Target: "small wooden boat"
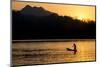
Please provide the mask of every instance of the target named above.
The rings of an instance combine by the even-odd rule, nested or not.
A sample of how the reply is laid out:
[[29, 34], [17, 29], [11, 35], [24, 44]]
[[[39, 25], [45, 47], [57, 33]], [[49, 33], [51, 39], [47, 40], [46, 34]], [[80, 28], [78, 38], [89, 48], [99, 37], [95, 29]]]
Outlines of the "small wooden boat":
[[68, 51], [74, 51], [74, 49], [66, 48]]
[[73, 51], [75, 55], [77, 51], [76, 46], [76, 44], [73, 44], [74, 49], [66, 48], [67, 51]]

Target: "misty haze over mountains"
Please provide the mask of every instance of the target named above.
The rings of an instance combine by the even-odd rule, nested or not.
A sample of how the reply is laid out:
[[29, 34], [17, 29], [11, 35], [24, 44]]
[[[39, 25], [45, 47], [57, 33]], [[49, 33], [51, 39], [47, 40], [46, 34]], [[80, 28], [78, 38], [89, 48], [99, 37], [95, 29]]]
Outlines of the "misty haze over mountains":
[[73, 17], [67, 16], [60, 16], [56, 13], [54, 13], [44, 9], [45, 8], [39, 7], [32, 7], [28, 5], [26, 5], [22, 10], [18, 11], [16, 11], [12, 10], [12, 39], [15, 40], [36, 39], [95, 39], [96, 37], [96, 25], [95, 21], [83, 21], [76, 19], [71, 18]]

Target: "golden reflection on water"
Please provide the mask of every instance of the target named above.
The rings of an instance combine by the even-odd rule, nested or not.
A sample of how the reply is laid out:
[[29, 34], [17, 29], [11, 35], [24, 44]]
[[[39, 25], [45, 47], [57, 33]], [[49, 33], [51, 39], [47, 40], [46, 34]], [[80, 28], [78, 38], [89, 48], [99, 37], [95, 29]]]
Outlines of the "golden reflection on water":
[[[12, 47], [13, 51], [12, 50], [13, 57], [12, 55], [13, 59], [12, 57], [13, 64], [17, 65], [21, 65], [26, 64], [24, 65], [31, 64], [44, 64], [53, 63], [68, 62], [84, 61], [95, 61], [95, 40], [78, 40], [76, 41], [57, 42], [30, 42], [26, 43], [28, 42], [13, 43]], [[67, 51], [66, 48], [74, 48], [72, 47], [73, 43], [75, 43], [77, 47], [77, 52], [75, 56], [72, 51]], [[31, 56], [24, 57], [24, 55], [22, 54], [28, 54], [33, 56]], [[25, 50], [23, 51], [21, 50]], [[26, 50], [26, 53], [25, 51]], [[28, 51], [29, 50], [31, 51]], [[19, 55], [21, 56], [18, 56]]]

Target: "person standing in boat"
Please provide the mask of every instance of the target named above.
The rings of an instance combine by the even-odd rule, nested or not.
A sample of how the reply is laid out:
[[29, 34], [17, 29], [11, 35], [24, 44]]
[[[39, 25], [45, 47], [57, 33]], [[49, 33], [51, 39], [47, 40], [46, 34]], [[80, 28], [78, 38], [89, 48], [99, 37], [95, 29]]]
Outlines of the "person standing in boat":
[[74, 49], [74, 54], [76, 54], [77, 50], [75, 42], [73, 45]]
[[74, 56], [77, 52], [76, 44], [74, 42], [73, 46], [74, 48], [73, 49], [67, 48], [65, 48], [69, 51], [73, 51], [74, 52]]

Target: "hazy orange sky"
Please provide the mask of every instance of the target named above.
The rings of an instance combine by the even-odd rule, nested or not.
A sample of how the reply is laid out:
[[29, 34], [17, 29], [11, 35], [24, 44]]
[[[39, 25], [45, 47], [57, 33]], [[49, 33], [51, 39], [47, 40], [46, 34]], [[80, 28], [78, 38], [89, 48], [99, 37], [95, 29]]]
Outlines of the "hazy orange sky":
[[75, 5], [71, 5], [65, 4], [67, 5], [63, 4], [57, 4], [43, 3], [29, 2], [23, 2], [13, 1], [12, 4], [12, 9], [15, 10], [20, 10], [26, 6], [27, 5], [29, 5], [33, 7], [35, 6], [40, 7], [42, 7], [47, 10], [53, 12], [60, 14], [58, 15], [66, 16], [70, 16], [74, 18], [76, 18], [82, 20], [82, 19], [85, 20], [94, 20], [95, 22], [95, 6], [89, 6]]

